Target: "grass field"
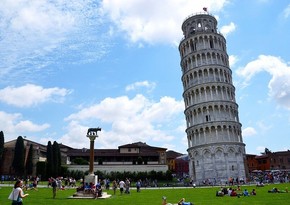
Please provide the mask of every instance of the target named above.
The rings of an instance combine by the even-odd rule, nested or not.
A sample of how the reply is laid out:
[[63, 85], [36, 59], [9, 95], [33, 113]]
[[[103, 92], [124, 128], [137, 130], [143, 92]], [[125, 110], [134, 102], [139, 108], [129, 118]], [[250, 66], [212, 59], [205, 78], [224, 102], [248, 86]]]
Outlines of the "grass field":
[[[131, 194], [126, 194], [120, 195], [119, 189], [110, 199], [69, 199], [68, 197], [72, 196], [76, 189], [70, 189], [58, 191], [56, 199], [52, 199], [52, 188], [38, 188], [38, 191], [32, 190], [27, 191], [24, 193], [30, 193], [28, 197], [24, 199], [24, 205], [78, 205], [82, 204], [89, 205], [139, 205], [161, 205], [162, 201], [162, 196], [167, 196], [167, 203], [177, 203], [179, 199], [184, 197], [186, 201], [190, 201], [195, 205], [248, 205], [290, 205], [290, 193], [268, 193], [267, 191], [275, 187], [281, 190], [285, 190], [290, 184], [272, 184], [257, 188], [254, 186], [241, 186], [242, 190], [246, 188], [250, 191], [255, 187], [257, 191], [257, 195], [248, 197], [231, 197], [227, 196], [221, 197], [216, 197], [215, 194], [219, 187], [176, 188], [171, 188], [165, 189], [161, 188], [151, 189], [141, 189], [141, 193], [137, 193], [135, 189], [131, 189]], [[0, 205], [10, 205], [12, 201], [8, 200], [8, 196], [13, 187], [0, 187]], [[112, 194], [112, 190], [110, 190], [106, 193]]]

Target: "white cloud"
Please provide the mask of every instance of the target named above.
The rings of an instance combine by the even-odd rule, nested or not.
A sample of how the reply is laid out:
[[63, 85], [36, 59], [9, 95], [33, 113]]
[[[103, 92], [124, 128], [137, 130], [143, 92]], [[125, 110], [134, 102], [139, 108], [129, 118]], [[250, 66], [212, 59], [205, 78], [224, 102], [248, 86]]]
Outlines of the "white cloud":
[[259, 146], [256, 148], [256, 152], [257, 151], [260, 153], [258, 154], [263, 153], [265, 152], [265, 147], [263, 146]]
[[238, 60], [238, 57], [233, 55], [230, 55], [229, 58], [229, 64], [231, 68], [235, 65]]
[[209, 12], [219, 12], [227, 2], [227, 0], [209, 0], [205, 2], [201, 0], [190, 1], [184, 0], [177, 1], [175, 0], [160, 1], [150, 0], [141, 0], [137, 1], [133, 0], [107, 0], [102, 2], [102, 12], [107, 15], [114, 23], [117, 29], [125, 32], [130, 41], [135, 42], [140, 42], [154, 43], [158, 42], [165, 43], [172, 43], [177, 44], [182, 36], [182, 32], [180, 26], [185, 18], [190, 15], [197, 12], [202, 12], [203, 7], [207, 7]]
[[229, 25], [224, 25], [226, 26], [221, 27], [220, 31], [226, 39], [227, 35], [228, 37], [228, 34], [232, 33], [234, 30], [235, 32], [236, 26], [232, 21]]
[[43, 88], [43, 87], [31, 84], [26, 84], [26, 85], [19, 87], [14, 87], [10, 86], [0, 90], [0, 101], [17, 107], [28, 107], [40, 104], [49, 101], [59, 102], [63, 101], [63, 97], [64, 97], [70, 93], [72, 91], [66, 90], [68, 89], [53, 87], [55, 88]]
[[[1, 34], [0, 47], [5, 49], [0, 49], [0, 79], [9, 82], [21, 77], [21, 81], [28, 82], [31, 78], [35, 78], [39, 75], [45, 72], [50, 72], [56, 68], [60, 68], [68, 64], [80, 64], [95, 61], [104, 56], [113, 42], [109, 40], [114, 34], [120, 34], [120, 31], [124, 32], [131, 42], [135, 42], [141, 46], [145, 43], [169, 43], [177, 45], [183, 35], [180, 26], [186, 16], [196, 12], [201, 12], [203, 7], [207, 7], [210, 12], [219, 12], [227, 2], [227, 0], [209, 0], [205, 3], [203, 0], [189, 1], [183, 0], [179, 1], [173, 0], [164, 1], [146, 0], [103, 0], [101, 3], [94, 0], [58, 0], [54, 1], [46, 0], [35, 1], [25, 0], [18, 0], [14, 1], [6, 0], [2, 0], [0, 7], [0, 28]], [[113, 22], [112, 26], [107, 20], [107, 16]]]
[[290, 15], [290, 4], [284, 9], [283, 14], [284, 18], [286, 18], [287, 19]]
[[5, 141], [8, 141], [16, 138], [18, 135], [25, 134], [28, 132], [39, 132], [44, 130], [50, 127], [50, 125], [46, 123], [44, 124], [36, 124], [30, 121], [26, 120], [21, 120], [23, 119], [22, 115], [18, 113], [14, 113], [12, 114], [1, 111], [0, 112], [0, 123], [2, 128], [1, 128], [5, 135]]
[[50, 125], [46, 123], [42, 125], [38, 125], [31, 122], [32, 121], [25, 120], [23, 121], [21, 121], [15, 125], [15, 130], [19, 131], [24, 130], [22, 131], [35, 132], [39, 132], [44, 130], [50, 127]]
[[148, 93], [149, 92], [155, 89], [156, 85], [157, 84], [153, 82], [143, 81], [141, 82], [136, 82], [132, 84], [126, 86], [125, 90], [127, 91], [138, 90], [136, 89], [144, 87], [148, 89]]
[[[66, 119], [69, 123], [67, 129], [69, 130], [67, 134], [62, 137], [61, 140], [64, 144], [68, 143], [70, 144], [74, 143], [76, 147], [81, 147], [87, 145], [87, 140], [84, 140], [83, 136], [92, 121], [94, 126], [98, 123], [104, 125], [98, 139], [99, 146], [105, 148], [110, 148], [119, 146], [121, 144], [139, 141], [148, 142], [152, 141], [161, 143], [170, 142], [179, 135], [184, 136], [184, 130], [180, 131], [179, 125], [184, 123], [184, 119], [179, 119], [180, 115], [183, 111], [184, 105], [182, 101], [177, 101], [170, 97], [162, 97], [159, 102], [153, 102], [141, 95], [136, 95], [134, 98], [130, 99], [126, 96], [116, 97], [118, 98], [106, 98], [98, 104], [85, 108], [67, 117]], [[176, 125], [172, 127], [171, 123]]]
[[254, 76], [260, 72], [264, 71], [270, 74], [272, 77], [268, 84], [269, 91], [268, 93], [270, 98], [274, 99], [280, 106], [290, 109], [290, 66], [285, 63], [281, 58], [273, 56], [260, 55], [256, 60], [250, 62], [243, 68], [238, 69], [236, 73], [245, 79], [245, 84], [247, 84]]
[[250, 127], [248, 127], [244, 129], [243, 128], [242, 133], [243, 137], [247, 137], [252, 136], [257, 134], [257, 133], [255, 129], [256, 128]]
[[18, 0], [14, 1], [6, 0], [2, 0], [0, 7], [0, 26], [1, 36], [0, 47], [5, 49], [0, 49], [0, 61], [2, 62], [0, 68], [0, 76], [2, 80], [13, 79], [21, 75], [22, 81], [30, 77], [33, 70], [33, 75], [36, 75], [38, 70], [48, 69], [48, 65], [58, 65], [76, 63], [92, 61], [97, 59], [105, 54], [107, 45], [105, 39], [105, 34], [99, 31], [102, 18], [100, 18], [96, 2], [91, 0], [59, 0], [54, 1], [46, 0], [33, 1], [27, 0]]

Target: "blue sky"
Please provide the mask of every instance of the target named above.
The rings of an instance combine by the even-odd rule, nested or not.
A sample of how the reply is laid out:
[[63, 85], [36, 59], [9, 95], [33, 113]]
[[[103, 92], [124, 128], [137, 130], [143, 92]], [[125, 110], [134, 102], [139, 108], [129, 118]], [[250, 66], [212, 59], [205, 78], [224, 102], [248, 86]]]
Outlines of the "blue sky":
[[207, 7], [209, 12], [217, 18], [219, 31], [227, 38], [227, 49], [236, 89], [236, 100], [239, 105], [239, 115], [242, 126], [242, 133], [247, 153], [258, 154], [266, 147], [272, 151], [280, 151], [289, 149], [290, 119], [290, 5], [289, 1], [261, 0], [200, 0], [189, 1], [183, 0], [105, 0], [101, 1], [89, 0], [43, 0], [39, 1], [23, 0], [1, 0], [0, 10], [0, 128], [4, 133], [6, 142], [15, 139], [19, 136], [45, 144], [50, 140], [59, 142], [75, 148], [89, 147], [89, 139], [85, 136], [88, 127], [102, 127], [95, 142], [95, 148], [116, 148], [120, 145], [141, 141], [153, 146], [159, 146], [185, 153], [187, 149], [187, 141], [185, 131], [184, 103], [182, 97], [181, 69], [178, 45], [182, 37], [181, 25], [185, 18]]

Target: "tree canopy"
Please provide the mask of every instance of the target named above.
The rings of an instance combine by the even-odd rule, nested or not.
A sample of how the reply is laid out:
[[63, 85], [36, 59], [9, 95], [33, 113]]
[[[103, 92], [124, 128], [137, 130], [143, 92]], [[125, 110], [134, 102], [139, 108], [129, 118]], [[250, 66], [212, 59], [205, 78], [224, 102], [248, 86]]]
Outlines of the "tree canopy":
[[4, 150], [4, 134], [2, 130], [0, 133], [0, 167], [2, 167], [2, 163]]
[[19, 136], [16, 141], [15, 147], [14, 158], [12, 164], [12, 166], [15, 172], [18, 176], [20, 176], [24, 175], [25, 168], [24, 163], [24, 156], [25, 150], [24, 145], [24, 141], [22, 137], [23, 136]]
[[53, 160], [53, 158], [52, 145], [50, 140], [47, 145], [46, 160], [47, 158], [46, 165], [46, 173], [47, 177], [51, 177], [53, 174], [54, 165]]
[[28, 175], [32, 175], [33, 171], [33, 145], [31, 144], [29, 149], [26, 165], [26, 174]]

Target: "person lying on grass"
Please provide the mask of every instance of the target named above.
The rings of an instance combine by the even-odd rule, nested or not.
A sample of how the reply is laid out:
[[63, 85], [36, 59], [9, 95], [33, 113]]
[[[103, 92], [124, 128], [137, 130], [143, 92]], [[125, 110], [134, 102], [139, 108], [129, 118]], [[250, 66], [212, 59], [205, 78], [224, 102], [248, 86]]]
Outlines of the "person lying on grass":
[[186, 198], [183, 198], [176, 204], [167, 203], [167, 200], [165, 196], [163, 196], [162, 199], [162, 205], [192, 205], [194, 204], [190, 202], [186, 202], [185, 199]]

